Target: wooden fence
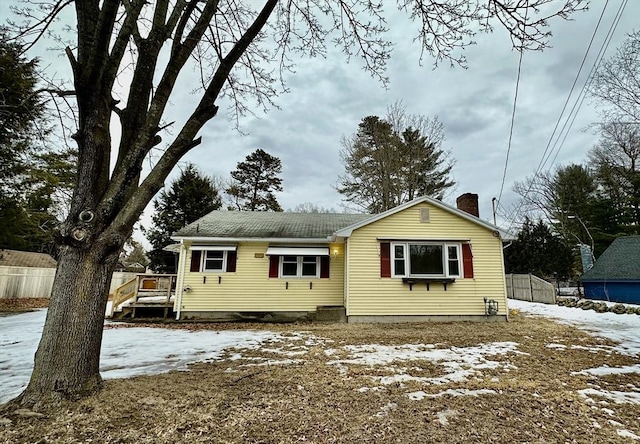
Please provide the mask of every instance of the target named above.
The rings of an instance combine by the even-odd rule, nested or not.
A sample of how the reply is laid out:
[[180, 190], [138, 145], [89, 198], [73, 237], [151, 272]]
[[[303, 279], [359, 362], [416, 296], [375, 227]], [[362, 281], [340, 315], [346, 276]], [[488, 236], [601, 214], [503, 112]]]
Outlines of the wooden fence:
[[16, 267], [0, 266], [0, 298], [48, 298], [50, 295], [55, 274], [55, 268]]
[[[27, 298], [46, 298], [50, 297], [56, 269], [54, 268], [16, 267], [0, 266], [0, 299]], [[121, 272], [114, 272], [110, 287], [110, 293], [112, 293], [120, 286], [124, 283], [136, 277], [137, 273]]]
[[554, 285], [540, 278], [530, 274], [506, 274], [506, 278], [507, 294], [508, 298], [533, 302], [538, 302], [551, 304], [555, 304], [556, 300], [556, 291]]

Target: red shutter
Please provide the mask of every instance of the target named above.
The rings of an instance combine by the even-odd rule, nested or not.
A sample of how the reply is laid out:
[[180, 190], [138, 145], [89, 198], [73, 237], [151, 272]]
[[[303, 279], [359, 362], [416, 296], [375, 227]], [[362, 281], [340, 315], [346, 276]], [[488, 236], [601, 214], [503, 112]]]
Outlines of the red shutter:
[[320, 278], [329, 278], [330, 276], [330, 260], [329, 256], [321, 256], [320, 259]]
[[390, 246], [390, 242], [381, 242], [380, 245], [380, 276], [383, 278], [387, 278], [391, 277], [391, 269]]
[[272, 278], [277, 278], [278, 276], [279, 262], [279, 256], [277, 255], [271, 255], [273, 256], [269, 256], [269, 277]]
[[236, 272], [237, 252], [235, 251], [227, 251], [227, 267], [226, 271], [229, 272]]
[[192, 272], [198, 272], [200, 271], [200, 267], [201, 257], [202, 251], [196, 250], [198, 251], [192, 251], [190, 270]]
[[462, 244], [463, 270], [464, 268], [464, 278], [474, 278], [473, 263], [473, 257], [470, 244]]

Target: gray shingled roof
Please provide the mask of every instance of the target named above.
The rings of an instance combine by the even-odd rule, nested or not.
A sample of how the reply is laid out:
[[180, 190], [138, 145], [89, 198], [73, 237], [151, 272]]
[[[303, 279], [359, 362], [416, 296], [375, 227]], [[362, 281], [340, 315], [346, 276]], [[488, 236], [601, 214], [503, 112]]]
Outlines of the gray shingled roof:
[[616, 238], [597, 260], [593, 268], [587, 271], [582, 277], [582, 281], [619, 280], [640, 280], [640, 236], [629, 236]]
[[286, 238], [319, 239], [332, 235], [335, 231], [361, 221], [372, 216], [368, 214], [307, 213], [274, 212], [213, 211], [176, 232], [174, 237], [205, 237], [228, 238]]
[[0, 252], [0, 266], [25, 267], [48, 268], [55, 268], [57, 263], [49, 254], [3, 249]]

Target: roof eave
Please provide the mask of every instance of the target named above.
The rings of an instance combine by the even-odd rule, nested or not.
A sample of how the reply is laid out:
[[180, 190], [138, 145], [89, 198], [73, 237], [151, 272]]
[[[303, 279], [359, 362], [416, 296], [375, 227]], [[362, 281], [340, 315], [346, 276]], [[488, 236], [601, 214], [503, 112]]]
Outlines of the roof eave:
[[395, 207], [382, 213], [377, 214], [362, 221], [339, 230], [333, 234], [337, 237], [350, 237], [355, 230], [418, 204], [426, 202], [431, 204], [444, 210], [457, 215], [471, 222], [482, 226], [498, 234], [501, 239], [508, 241], [517, 239], [512, 234], [492, 224], [482, 220], [472, 215], [438, 200], [425, 196], [423, 196]]
[[322, 244], [326, 244], [331, 242], [335, 242], [332, 237], [314, 238], [286, 238], [264, 237], [218, 237], [196, 236], [172, 236], [171, 239], [177, 241], [186, 242], [202, 242], [206, 243], [213, 242], [221, 243], [240, 242], [257, 242], [280, 243], [293, 243]]

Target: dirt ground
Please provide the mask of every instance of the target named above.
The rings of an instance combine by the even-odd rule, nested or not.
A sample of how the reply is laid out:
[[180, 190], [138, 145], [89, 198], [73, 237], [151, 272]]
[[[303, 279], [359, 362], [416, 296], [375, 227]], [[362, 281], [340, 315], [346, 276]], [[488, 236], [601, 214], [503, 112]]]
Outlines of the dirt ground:
[[14, 298], [10, 299], [0, 299], [0, 312], [20, 312], [27, 311], [38, 308], [44, 308], [48, 307], [49, 302], [49, 298]]
[[[609, 342], [591, 337], [576, 329], [544, 319], [514, 314], [509, 323], [395, 324], [391, 325], [231, 324], [173, 325], [169, 328], [216, 329], [266, 329], [288, 335], [304, 331], [306, 347], [289, 346], [290, 351], [299, 350], [291, 364], [276, 363], [274, 348], [287, 346], [279, 344], [254, 350], [229, 350], [224, 359], [192, 365], [190, 371], [106, 381], [102, 392], [78, 402], [67, 402], [38, 412], [41, 416], [24, 417], [14, 412], [0, 413], [0, 443], [300, 443], [616, 443], [635, 442], [619, 433], [620, 429], [640, 436], [640, 404], [617, 404], [603, 398], [583, 396], [577, 391], [592, 388], [621, 391], [640, 390], [639, 374], [598, 377], [571, 373], [604, 365], [618, 366], [639, 364], [638, 357], [623, 356], [608, 348]], [[346, 355], [347, 346], [371, 345], [433, 344], [436, 349], [473, 347], [483, 343], [517, 342], [517, 352], [489, 357], [502, 363], [501, 367], [481, 369], [465, 380], [428, 385], [411, 379], [386, 385], [379, 384], [377, 378], [404, 371], [416, 376], [436, 377], [447, 372], [441, 365], [425, 362], [404, 362], [394, 370], [382, 365], [331, 365], [332, 361]], [[407, 394], [418, 391], [426, 393], [424, 399], [413, 399]], [[567, 344], [566, 349], [558, 350], [548, 344]]]

